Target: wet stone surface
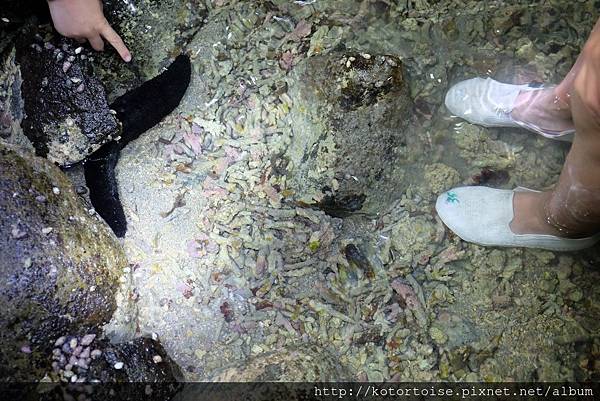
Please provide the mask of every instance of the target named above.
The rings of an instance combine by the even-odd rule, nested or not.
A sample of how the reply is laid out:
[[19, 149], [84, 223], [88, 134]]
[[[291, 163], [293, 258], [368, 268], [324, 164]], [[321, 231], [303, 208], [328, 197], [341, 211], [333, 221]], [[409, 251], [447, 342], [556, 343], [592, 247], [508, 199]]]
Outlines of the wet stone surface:
[[17, 59], [22, 77], [21, 92], [26, 116], [22, 122], [23, 131], [33, 144], [37, 154], [61, 166], [68, 166], [81, 161], [95, 151], [104, 143], [119, 135], [119, 126], [115, 115], [110, 112], [104, 87], [98, 78], [93, 75], [89, 51], [72, 40], [62, 39], [43, 28], [40, 30], [30, 25], [22, 34], [17, 42]]
[[402, 157], [401, 148], [411, 141], [406, 132], [411, 112], [412, 104], [405, 75], [401, 62], [397, 57], [354, 53], [332, 53], [327, 55], [308, 58], [298, 63], [287, 78], [288, 91], [280, 96], [290, 108], [290, 122], [293, 136], [284, 157], [289, 161], [286, 166], [287, 185], [293, 199], [309, 204], [320, 202], [320, 206], [337, 217], [349, 212], [360, 210], [369, 194], [377, 191], [379, 199], [389, 195], [390, 186], [384, 180], [392, 171], [394, 162]]
[[86, 209], [64, 174], [48, 161], [0, 143], [0, 210], [2, 217], [0, 221], [0, 276], [2, 285], [0, 289], [0, 377], [26, 381], [34, 381], [42, 378], [50, 362], [49, 356], [54, 340], [66, 332], [97, 332], [111, 317], [116, 307], [115, 294], [119, 277], [126, 264], [123, 250], [105, 224]]
[[204, 23], [207, 11], [203, 1], [193, 0], [106, 0], [103, 2], [106, 17], [113, 27], [127, 44], [133, 56], [132, 62], [126, 64], [122, 62], [114, 50], [109, 49], [103, 54], [98, 55], [95, 70], [101, 80], [106, 86], [110, 101], [157, 75], [170, 64], [170, 60], [185, 50], [185, 46]]

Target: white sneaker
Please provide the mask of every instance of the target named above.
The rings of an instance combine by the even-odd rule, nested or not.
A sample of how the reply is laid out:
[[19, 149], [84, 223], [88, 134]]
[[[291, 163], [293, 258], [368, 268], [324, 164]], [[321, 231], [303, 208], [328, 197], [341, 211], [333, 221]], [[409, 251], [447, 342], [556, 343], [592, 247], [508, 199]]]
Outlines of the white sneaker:
[[510, 224], [513, 219], [513, 197], [515, 191], [528, 191], [524, 188], [518, 188], [514, 190], [502, 190], [479, 186], [456, 188], [441, 194], [438, 198], [436, 204], [436, 211], [444, 223], [463, 240], [486, 246], [515, 247], [524, 247], [545, 249], [555, 251], [575, 251], [590, 247], [600, 240], [600, 233], [590, 237], [578, 239], [561, 238], [552, 235], [534, 234], [514, 234], [510, 228]]
[[576, 130], [556, 131], [545, 130], [532, 124], [514, 120], [511, 114], [516, 99], [521, 91], [533, 91], [543, 89], [542, 87], [534, 87], [529, 84], [516, 85], [501, 83], [490, 78], [472, 78], [458, 83], [451, 87], [445, 96], [445, 105], [453, 114], [466, 120], [471, 123], [488, 127], [520, 127], [537, 133], [548, 138], [571, 142]]

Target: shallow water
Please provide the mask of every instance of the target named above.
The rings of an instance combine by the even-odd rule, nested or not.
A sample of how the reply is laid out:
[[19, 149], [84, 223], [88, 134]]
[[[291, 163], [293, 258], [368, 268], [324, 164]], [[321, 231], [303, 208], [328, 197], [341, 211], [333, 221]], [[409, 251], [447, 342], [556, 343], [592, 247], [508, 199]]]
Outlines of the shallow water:
[[[289, 380], [566, 380], [598, 378], [599, 333], [598, 248], [570, 255], [534, 250], [484, 248], [461, 241], [441, 225], [433, 207], [437, 195], [453, 186], [481, 184], [508, 189], [518, 185], [541, 189], [554, 184], [569, 146], [517, 129], [482, 129], [450, 116], [443, 105], [443, 96], [452, 83], [474, 76], [491, 76], [501, 80], [557, 82], [568, 69], [598, 14], [591, 2], [522, 5], [518, 2], [420, 1], [287, 1], [257, 2], [219, 0], [209, 3], [205, 25], [189, 27], [195, 33], [185, 49], [193, 56], [193, 83], [176, 113], [124, 149], [118, 168], [120, 192], [130, 227], [124, 242], [130, 262], [117, 313], [106, 329], [115, 340], [153, 331], [190, 379]], [[290, 116], [296, 109], [315, 107], [291, 96], [285, 81], [304, 58], [335, 51], [394, 55], [403, 61], [414, 106], [403, 136], [408, 144], [367, 198], [364, 210], [342, 219], [287, 201], [285, 174], [273, 170], [273, 160], [281, 157], [299, 130]], [[286, 50], [294, 56], [290, 74], [279, 64]], [[279, 365], [275, 375], [264, 366]], [[152, 29], [169, 29], [169, 23]]]

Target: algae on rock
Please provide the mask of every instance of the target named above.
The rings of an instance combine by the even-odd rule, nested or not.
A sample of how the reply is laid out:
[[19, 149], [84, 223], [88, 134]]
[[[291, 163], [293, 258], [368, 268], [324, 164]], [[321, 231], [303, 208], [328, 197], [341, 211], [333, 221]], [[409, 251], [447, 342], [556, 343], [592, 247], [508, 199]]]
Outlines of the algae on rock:
[[308, 204], [323, 201], [327, 202], [329, 208], [345, 208], [351, 211], [361, 209], [366, 198], [372, 194], [384, 198], [394, 189], [382, 184], [392, 170], [393, 164], [401, 156], [402, 150], [411, 140], [405, 131], [409, 117], [411, 105], [402, 65], [399, 59], [389, 56], [352, 53], [331, 53], [327, 55], [308, 58], [294, 68], [288, 79], [289, 95], [294, 102], [289, 114], [294, 132], [285, 156], [289, 159], [287, 178], [288, 189], [293, 192], [293, 198]]
[[108, 321], [116, 307], [114, 296], [120, 274], [127, 263], [122, 248], [104, 222], [89, 213], [75, 192], [67, 177], [55, 166], [46, 160], [21, 151], [11, 146], [0, 144], [0, 248], [0, 329], [0, 377], [29, 381], [41, 379], [41, 371], [49, 362], [46, 357], [55, 339], [67, 332], [75, 333], [99, 330], [100, 326]]

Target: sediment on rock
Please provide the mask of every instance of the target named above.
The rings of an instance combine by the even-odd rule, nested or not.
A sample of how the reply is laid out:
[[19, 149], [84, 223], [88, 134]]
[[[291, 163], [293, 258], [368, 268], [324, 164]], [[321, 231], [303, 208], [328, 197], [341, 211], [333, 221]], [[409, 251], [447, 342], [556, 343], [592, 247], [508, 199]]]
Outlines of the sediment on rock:
[[401, 155], [401, 150], [410, 140], [406, 132], [412, 104], [402, 64], [398, 57], [353, 53], [333, 53], [322, 56], [315, 56], [304, 60], [295, 67], [287, 80], [289, 88], [287, 96], [293, 100], [290, 113], [290, 118], [294, 132], [287, 150], [287, 185], [294, 199], [309, 204], [316, 203], [328, 213], [339, 217], [362, 208], [366, 198], [372, 193], [378, 193], [378, 198], [389, 194], [391, 187], [385, 185], [385, 178], [391, 171], [395, 162]]

